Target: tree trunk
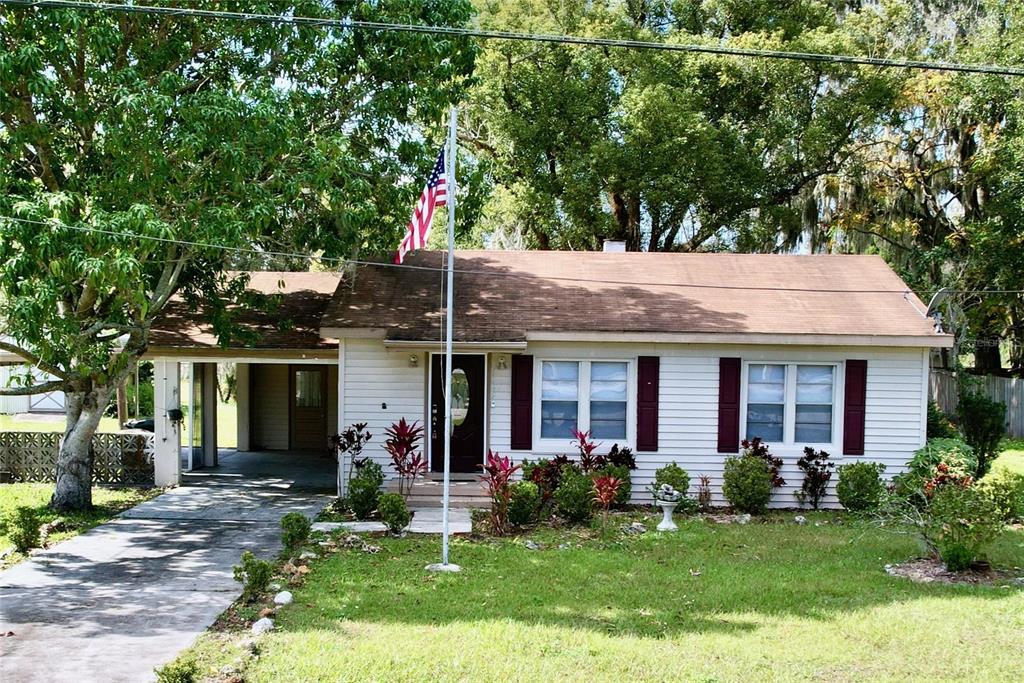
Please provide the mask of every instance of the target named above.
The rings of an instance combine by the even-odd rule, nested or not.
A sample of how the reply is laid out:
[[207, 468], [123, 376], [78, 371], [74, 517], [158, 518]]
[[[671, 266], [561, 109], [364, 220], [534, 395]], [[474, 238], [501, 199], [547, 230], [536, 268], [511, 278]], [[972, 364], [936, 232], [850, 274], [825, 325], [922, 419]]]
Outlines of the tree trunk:
[[126, 386], [126, 380], [117, 384], [116, 395], [116, 399], [117, 417], [119, 428], [123, 429], [128, 419], [128, 412]]
[[[981, 374], [999, 374], [1002, 368], [1000, 348], [994, 344], [979, 345], [974, 351], [975, 361], [975, 371]], [[983, 340], [994, 342], [999, 340]]]
[[91, 494], [93, 458], [91, 442], [110, 397], [109, 390], [102, 389], [86, 392], [68, 392], [66, 396], [66, 413], [67, 425], [58, 455], [55, 489], [49, 506], [56, 511], [68, 511], [88, 509], [92, 506]]

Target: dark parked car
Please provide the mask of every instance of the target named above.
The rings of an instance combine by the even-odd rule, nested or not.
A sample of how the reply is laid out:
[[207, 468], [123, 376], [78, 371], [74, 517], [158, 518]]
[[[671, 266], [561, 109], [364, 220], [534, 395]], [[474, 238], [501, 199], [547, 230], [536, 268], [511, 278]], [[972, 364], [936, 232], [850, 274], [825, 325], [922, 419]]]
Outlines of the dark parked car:
[[125, 424], [125, 429], [134, 429], [147, 431], [151, 432], [155, 432], [154, 418], [151, 417], [147, 418], [141, 418], [127, 421]]

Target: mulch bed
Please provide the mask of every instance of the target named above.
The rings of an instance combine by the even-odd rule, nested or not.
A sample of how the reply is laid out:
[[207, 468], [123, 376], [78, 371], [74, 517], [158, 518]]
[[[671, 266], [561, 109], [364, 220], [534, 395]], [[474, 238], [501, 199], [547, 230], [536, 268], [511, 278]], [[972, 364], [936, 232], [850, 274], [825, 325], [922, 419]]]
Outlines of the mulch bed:
[[962, 572], [949, 572], [939, 558], [928, 557], [915, 559], [901, 564], [886, 565], [885, 570], [889, 575], [908, 579], [918, 583], [937, 583], [953, 585], [1013, 585], [1024, 586], [1024, 578], [1019, 571], [998, 570], [982, 564]]

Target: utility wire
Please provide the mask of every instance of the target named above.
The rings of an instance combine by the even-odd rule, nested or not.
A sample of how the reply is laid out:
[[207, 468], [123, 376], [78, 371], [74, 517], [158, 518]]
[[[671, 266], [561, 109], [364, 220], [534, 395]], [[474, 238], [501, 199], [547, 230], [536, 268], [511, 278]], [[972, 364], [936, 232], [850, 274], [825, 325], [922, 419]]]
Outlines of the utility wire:
[[1023, 77], [1024, 67], [988, 64], [970, 64], [940, 61], [906, 60], [863, 56], [753, 49], [688, 43], [673, 43], [565, 35], [528, 33], [447, 26], [411, 24], [254, 13], [152, 5], [133, 5], [72, 0], [0, 0], [0, 4], [12, 7], [47, 9], [68, 9], [97, 12], [124, 13], [239, 21], [299, 26], [331, 27], [379, 32], [387, 31], [496, 40], [574, 45], [578, 46], [708, 54], [825, 63], [832, 63]]
[[[4, 221], [10, 221], [105, 235], [123, 238], [141, 239], [202, 249], [211, 249], [267, 257], [294, 258], [333, 263], [341, 267], [348, 265], [424, 271], [445, 271], [444, 267], [417, 265], [322, 256], [308, 253], [264, 250], [252, 247], [241, 247], [163, 237], [132, 232], [69, 224], [54, 220], [48, 221], [10, 216], [0, 216], [0, 225]], [[912, 292], [908, 289], [837, 289], [735, 285], [695, 283], [673, 283], [611, 280], [603, 278], [586, 278], [563, 276], [551, 276], [522, 272], [502, 272], [491, 270], [466, 269], [455, 266], [456, 274], [527, 279], [540, 279], [552, 281], [617, 285], [749, 291], [809, 292], [844, 294], [898, 294], [906, 296]], [[946, 292], [960, 294], [1024, 294], [1024, 290], [986, 289], [958, 290], [943, 288]], [[930, 294], [940, 290], [921, 290], [920, 294]]]

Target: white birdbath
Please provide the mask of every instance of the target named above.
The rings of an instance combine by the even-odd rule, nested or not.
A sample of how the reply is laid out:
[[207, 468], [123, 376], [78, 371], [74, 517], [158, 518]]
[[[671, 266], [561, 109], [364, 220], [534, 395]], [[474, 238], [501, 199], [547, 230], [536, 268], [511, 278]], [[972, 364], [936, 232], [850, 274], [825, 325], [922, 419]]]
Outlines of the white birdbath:
[[663, 514], [663, 518], [656, 527], [658, 531], [674, 531], [678, 529], [677, 525], [674, 522], [672, 517], [674, 509], [678, 506], [678, 502], [662, 501], [658, 500], [657, 504], [662, 510]]

